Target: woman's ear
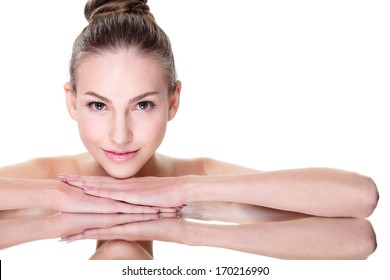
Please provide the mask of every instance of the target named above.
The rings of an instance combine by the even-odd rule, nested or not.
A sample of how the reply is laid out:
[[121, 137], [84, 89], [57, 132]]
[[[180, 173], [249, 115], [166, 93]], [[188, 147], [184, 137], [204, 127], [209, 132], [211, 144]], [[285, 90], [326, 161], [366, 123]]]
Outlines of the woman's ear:
[[181, 81], [177, 81], [175, 90], [174, 91], [174, 92], [169, 95], [169, 106], [168, 119], [169, 121], [173, 119], [177, 112], [179, 107], [180, 101], [180, 95], [182, 87], [182, 85]]
[[66, 105], [69, 113], [72, 118], [77, 121], [77, 112], [76, 108], [77, 98], [76, 94], [72, 92], [71, 86], [69, 82], [66, 82], [64, 86], [64, 89], [66, 97]]

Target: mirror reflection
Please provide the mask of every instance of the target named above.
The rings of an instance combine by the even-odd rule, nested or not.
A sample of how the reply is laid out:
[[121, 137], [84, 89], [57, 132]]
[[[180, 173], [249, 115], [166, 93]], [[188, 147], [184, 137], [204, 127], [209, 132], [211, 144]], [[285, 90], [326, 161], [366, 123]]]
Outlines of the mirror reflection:
[[96, 252], [91, 252], [91, 259], [153, 259], [151, 240], [156, 240], [198, 246], [206, 246], [223, 248], [280, 259], [366, 259], [375, 251], [376, 241], [374, 229], [368, 219], [350, 218], [329, 218], [309, 216], [296, 213], [281, 211], [243, 204], [215, 202], [189, 204], [178, 213], [144, 214], [85, 214], [67, 213], [38, 209], [31, 209], [0, 212], [0, 249], [7, 248], [33, 241], [56, 238], [64, 242], [75, 242], [82, 239], [98, 239]]

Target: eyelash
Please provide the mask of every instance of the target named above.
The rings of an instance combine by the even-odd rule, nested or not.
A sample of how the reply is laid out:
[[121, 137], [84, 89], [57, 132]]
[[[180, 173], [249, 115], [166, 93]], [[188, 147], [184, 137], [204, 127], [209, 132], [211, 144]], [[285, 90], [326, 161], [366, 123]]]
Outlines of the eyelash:
[[[104, 103], [96, 101], [92, 101], [94, 102], [90, 102], [87, 104], [87, 108], [88, 106], [91, 110], [99, 112], [103, 110], [106, 106]], [[95, 108], [97, 107], [94, 106], [99, 105], [103, 106], [103, 109], [99, 110]]]
[[[147, 111], [151, 110], [156, 106], [153, 102], [149, 101], [142, 101], [136, 104], [136, 106], [137, 110], [142, 111]], [[104, 110], [106, 107], [106, 105], [102, 102], [96, 101], [92, 101], [87, 104], [87, 108], [88, 107], [94, 111], [100, 112]], [[139, 109], [139, 108], [141, 104], [144, 105], [148, 104], [146, 109]], [[98, 105], [104, 107], [99, 110], [95, 107]]]
[[147, 108], [143, 110], [141, 109], [138, 110], [143, 111], [147, 111], [151, 110], [156, 106], [153, 102], [149, 101], [142, 101], [138, 103], [137, 103], [136, 107], [139, 108], [140, 104], [144, 103], [144, 105], [147, 104], [148, 106]]

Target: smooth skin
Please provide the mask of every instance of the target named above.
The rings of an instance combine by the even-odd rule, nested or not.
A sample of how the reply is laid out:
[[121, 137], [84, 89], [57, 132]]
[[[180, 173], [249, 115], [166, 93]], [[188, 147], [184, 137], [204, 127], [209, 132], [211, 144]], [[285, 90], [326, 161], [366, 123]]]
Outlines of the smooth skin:
[[[124, 49], [87, 56], [79, 66], [77, 80], [77, 92], [73, 92], [69, 83], [65, 84], [66, 103], [70, 116], [78, 123], [79, 133], [88, 153], [78, 155], [35, 159], [20, 164], [0, 168], [0, 210], [24, 208], [50, 208], [65, 212], [109, 213], [146, 213], [175, 212], [187, 203], [197, 201], [225, 201], [249, 204], [325, 217], [368, 217], [376, 207], [378, 196], [377, 188], [371, 178], [351, 172], [333, 169], [317, 168], [263, 172], [207, 158], [189, 159], [178, 159], [155, 153], [164, 137], [168, 122], [175, 117], [180, 103], [181, 84], [178, 80], [175, 91], [169, 92], [162, 65], [157, 59], [142, 54], [133, 49]], [[128, 160], [114, 160], [108, 156], [108, 152], [119, 153], [123, 151], [131, 152], [133, 156]]]

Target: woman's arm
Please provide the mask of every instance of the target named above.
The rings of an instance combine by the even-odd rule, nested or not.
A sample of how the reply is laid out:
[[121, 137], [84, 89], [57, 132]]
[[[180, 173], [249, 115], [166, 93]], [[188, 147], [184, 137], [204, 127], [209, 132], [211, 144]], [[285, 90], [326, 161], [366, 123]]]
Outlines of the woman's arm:
[[[200, 188], [190, 187], [190, 197], [198, 197], [203, 201], [210, 197], [215, 197], [219, 195], [227, 195], [221, 200], [249, 203], [284, 210], [299, 212], [311, 215], [333, 217], [345, 216], [350, 217], [369, 217], [374, 210], [379, 198], [378, 191], [374, 182], [371, 178], [352, 172], [337, 169], [323, 168], [310, 168], [265, 172], [261, 172], [243, 167], [211, 159], [203, 158], [202, 163], [204, 173], [211, 177], [219, 176], [221, 184], [215, 184], [216, 188]], [[230, 176], [235, 174], [239, 176]]]
[[6, 210], [28, 208], [38, 208], [53, 209], [65, 212], [94, 213], [147, 213], [170, 212], [177, 212], [174, 208], [165, 208], [159, 207], [134, 205], [120, 201], [113, 200], [105, 198], [100, 198], [87, 195], [79, 188], [71, 188], [59, 179], [52, 179], [50, 159], [35, 159], [28, 162], [0, 168], [0, 210]]
[[59, 180], [47, 179], [49, 180], [29, 179], [0, 178], [0, 210], [6, 210], [32, 208], [52, 209], [64, 212], [83, 213], [150, 213], [150, 214], [162, 212], [176, 212], [177, 208], [169, 208], [148, 206], [136, 205], [106, 198], [93, 197], [85, 194], [81, 189], [75, 188], [69, 188], [69, 186]]
[[56, 209], [54, 201], [55, 194], [54, 190], [55, 186], [55, 183], [49, 184], [48, 180], [44, 181], [23, 179], [15, 178], [0, 178], [0, 210], [6, 210], [28, 208], [35, 208]]
[[0, 169], [0, 210], [4, 210], [26, 208], [52, 208], [56, 206], [53, 205], [54, 195], [54, 190], [59, 182], [58, 183], [54, 181], [50, 184], [48, 179], [50, 166], [46, 158], [40, 158], [38, 159], [33, 159], [26, 162], [2, 167]]
[[[315, 168], [289, 170], [266, 172], [253, 172], [245, 174], [245, 169], [239, 168], [236, 174], [232, 165], [224, 166], [213, 167], [216, 175], [207, 175], [211, 172], [205, 172], [206, 176], [190, 176], [158, 178], [154, 177], [133, 178], [125, 180], [118, 180], [102, 177], [90, 177], [68, 176], [68, 183], [74, 186], [83, 187], [84, 192], [90, 195], [125, 201], [132, 204], [172, 207], [196, 201], [224, 201], [257, 205], [287, 211], [297, 212], [311, 215], [329, 217], [368, 217], [375, 209], [378, 199], [377, 189], [373, 181], [368, 177], [354, 173], [335, 169]], [[236, 175], [225, 175], [230, 173]]]
[[303, 213], [311, 215], [330, 217], [369, 217], [375, 208], [378, 200], [378, 193], [375, 184], [370, 178], [354, 173], [334, 169], [316, 168], [299, 169], [225, 176], [212, 176], [189, 178], [185, 185], [187, 201], [228, 201], [252, 204], [283, 210]]

